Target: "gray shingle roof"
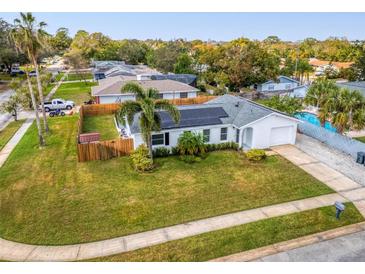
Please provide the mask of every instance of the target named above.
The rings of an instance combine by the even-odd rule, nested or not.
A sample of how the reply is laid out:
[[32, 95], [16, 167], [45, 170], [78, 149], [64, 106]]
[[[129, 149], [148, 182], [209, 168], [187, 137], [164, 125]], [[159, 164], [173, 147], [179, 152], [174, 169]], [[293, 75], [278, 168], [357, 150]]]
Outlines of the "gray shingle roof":
[[349, 82], [337, 83], [337, 87], [338, 86], [342, 88], [347, 88], [351, 90], [358, 90], [364, 97], [365, 95], [365, 81], [356, 81], [352, 82]]
[[[165, 112], [161, 112], [162, 125], [162, 129], [191, 127], [198, 126], [208, 125], [231, 124], [237, 127], [241, 127], [269, 115], [275, 111], [242, 98], [236, 96], [224, 95], [199, 105], [193, 105], [179, 106], [178, 108], [181, 114], [181, 120], [179, 125], [174, 124], [170, 116]], [[139, 122], [139, 115], [136, 115], [132, 124], [130, 127], [132, 133], [140, 133]]]
[[122, 94], [121, 89], [126, 83], [130, 82], [134, 82], [139, 84], [145, 89], [152, 88], [157, 89], [160, 93], [167, 92], [179, 92], [198, 91], [197, 89], [191, 86], [177, 81], [169, 80], [126, 80], [121, 77], [112, 77], [104, 79], [103, 84], [92, 88], [92, 95], [94, 96], [117, 95]]

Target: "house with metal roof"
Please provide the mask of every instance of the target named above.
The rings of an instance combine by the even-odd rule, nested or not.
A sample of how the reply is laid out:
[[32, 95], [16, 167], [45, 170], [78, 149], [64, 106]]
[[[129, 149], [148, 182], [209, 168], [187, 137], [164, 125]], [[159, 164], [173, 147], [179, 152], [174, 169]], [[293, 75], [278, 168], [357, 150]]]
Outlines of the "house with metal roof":
[[294, 88], [300, 85], [300, 82], [296, 80], [286, 76], [280, 76], [275, 80], [270, 80], [264, 83], [259, 84], [255, 84], [251, 87], [255, 90], [259, 92], [266, 93], [276, 93], [292, 91]]
[[122, 88], [126, 83], [130, 82], [134, 82], [142, 86], [144, 89], [153, 88], [157, 90], [161, 99], [193, 98], [197, 96], [198, 89], [187, 84], [172, 80], [167, 79], [161, 80], [137, 80], [132, 76], [117, 76], [103, 79], [99, 81], [99, 85], [92, 87], [91, 93], [93, 97], [95, 97], [96, 102], [100, 104], [111, 103], [115, 103], [122, 102], [128, 100], [135, 100], [135, 94], [128, 92], [121, 92]]
[[351, 90], [358, 90], [365, 98], [365, 81], [355, 81], [351, 82], [340, 82], [335, 84], [341, 88], [347, 88]]
[[[177, 145], [179, 136], [185, 131], [191, 131], [203, 134], [204, 138], [207, 143], [216, 144], [227, 142], [235, 142], [239, 144], [239, 147], [247, 149], [254, 148], [268, 148], [275, 145], [294, 144], [296, 139], [297, 125], [300, 121], [292, 117], [276, 111], [240, 97], [228, 95], [224, 95], [202, 104], [194, 105], [178, 106], [181, 118], [179, 124], [175, 124], [169, 114], [164, 111], [160, 111], [159, 115], [161, 119], [161, 131], [152, 133], [152, 145], [154, 149], [158, 147], [174, 147]], [[131, 138], [133, 138], [135, 148], [144, 143], [139, 123], [139, 114], [137, 114], [131, 124], [127, 123], [123, 130]]]

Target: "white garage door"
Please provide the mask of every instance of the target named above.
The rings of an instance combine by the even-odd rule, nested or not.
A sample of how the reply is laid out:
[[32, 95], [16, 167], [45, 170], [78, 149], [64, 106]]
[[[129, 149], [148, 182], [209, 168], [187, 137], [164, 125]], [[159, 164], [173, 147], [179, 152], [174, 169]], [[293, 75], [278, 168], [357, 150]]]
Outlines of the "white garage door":
[[286, 144], [290, 144], [292, 141], [292, 137], [293, 127], [291, 126], [288, 126], [284, 127], [276, 127], [271, 129], [270, 142], [270, 146], [281, 145]]

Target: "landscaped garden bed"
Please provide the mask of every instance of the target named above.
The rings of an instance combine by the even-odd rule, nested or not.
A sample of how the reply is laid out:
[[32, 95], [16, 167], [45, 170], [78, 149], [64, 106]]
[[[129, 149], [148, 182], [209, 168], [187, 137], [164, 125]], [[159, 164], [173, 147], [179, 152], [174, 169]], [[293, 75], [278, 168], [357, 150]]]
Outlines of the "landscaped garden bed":
[[260, 162], [249, 162], [243, 154], [236, 151], [218, 151], [209, 153], [204, 160], [191, 164], [186, 163], [175, 156], [155, 159], [156, 167], [152, 172], [140, 173], [134, 170], [129, 157], [121, 157], [106, 161], [77, 162], [75, 139], [77, 134], [77, 116], [49, 119], [52, 134], [47, 137], [47, 147], [39, 150], [35, 124], [31, 127], [0, 170], [0, 236], [6, 239], [35, 244], [68, 244], [93, 241], [120, 236], [222, 214], [330, 193], [334, 192], [323, 184], [280, 156], [271, 156]]

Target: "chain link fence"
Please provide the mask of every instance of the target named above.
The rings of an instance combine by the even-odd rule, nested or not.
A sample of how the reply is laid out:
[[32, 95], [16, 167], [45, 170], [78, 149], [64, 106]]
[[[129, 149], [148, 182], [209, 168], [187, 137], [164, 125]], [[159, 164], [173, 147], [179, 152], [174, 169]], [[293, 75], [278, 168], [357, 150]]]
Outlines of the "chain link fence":
[[316, 139], [328, 145], [333, 148], [341, 151], [352, 156], [353, 158], [357, 159], [357, 152], [361, 151], [365, 152], [365, 143], [356, 140], [330, 131], [322, 127], [317, 126], [307, 122], [303, 121], [303, 122], [299, 123], [298, 128], [300, 132], [306, 135]]

